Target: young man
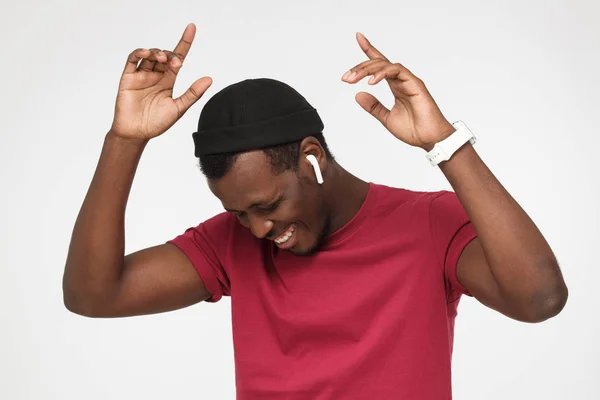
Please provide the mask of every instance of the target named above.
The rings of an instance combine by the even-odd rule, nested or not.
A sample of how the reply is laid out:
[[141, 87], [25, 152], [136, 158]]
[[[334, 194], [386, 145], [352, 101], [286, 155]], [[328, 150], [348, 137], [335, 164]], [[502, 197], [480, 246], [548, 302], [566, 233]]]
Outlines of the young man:
[[239, 399], [451, 399], [451, 360], [454, 321], [461, 294], [471, 295], [489, 307], [520, 321], [539, 322], [558, 314], [566, 303], [567, 289], [553, 253], [536, 226], [492, 174], [473, 149], [474, 138], [465, 126], [447, 122], [421, 80], [400, 64], [390, 62], [359, 33], [356, 40], [369, 59], [344, 74], [343, 81], [353, 84], [368, 76], [372, 85], [385, 79], [397, 100], [389, 111], [368, 93], [359, 93], [355, 100], [402, 142], [425, 149], [432, 164], [438, 165], [456, 192], [417, 192], [364, 182], [347, 172], [335, 161], [322, 136], [323, 125], [317, 113], [302, 96], [286, 84], [269, 79], [251, 79], [231, 85], [214, 96], [203, 108], [195, 138], [195, 152], [213, 194], [219, 198], [228, 212], [217, 215], [164, 244], [124, 256], [124, 211], [138, 162], [148, 141], [168, 130], [211, 85], [211, 78], [198, 79], [179, 99], [171, 98], [174, 81], [194, 38], [195, 26], [189, 25], [174, 52], [138, 49], [129, 56], [120, 84], [113, 125], [106, 138], [97, 169], [74, 228], [64, 275], [64, 304], [73, 312], [92, 317], [119, 317], [170, 311], [202, 301], [216, 302], [224, 295], [231, 296], [234, 336], [237, 394]]

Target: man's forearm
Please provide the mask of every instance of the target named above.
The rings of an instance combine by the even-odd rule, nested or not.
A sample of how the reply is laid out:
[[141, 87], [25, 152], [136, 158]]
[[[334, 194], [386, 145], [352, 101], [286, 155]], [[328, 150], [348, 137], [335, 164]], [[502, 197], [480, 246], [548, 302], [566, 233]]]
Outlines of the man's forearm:
[[550, 247], [532, 220], [500, 183], [481, 159], [471, 145], [467, 143], [453, 155], [451, 159], [440, 164], [440, 168], [451, 184], [474, 226], [489, 265], [501, 291], [515, 301], [534, 298], [544, 292], [563, 289], [564, 283], [558, 264]]
[[73, 230], [64, 272], [63, 287], [65, 305], [71, 309], [82, 309], [92, 299], [102, 296], [105, 291], [110, 290], [119, 279], [124, 256], [124, 220], [127, 201], [138, 164], [147, 141], [130, 141], [121, 139], [110, 132], [106, 135], [103, 147], [95, 173], [79, 213]]

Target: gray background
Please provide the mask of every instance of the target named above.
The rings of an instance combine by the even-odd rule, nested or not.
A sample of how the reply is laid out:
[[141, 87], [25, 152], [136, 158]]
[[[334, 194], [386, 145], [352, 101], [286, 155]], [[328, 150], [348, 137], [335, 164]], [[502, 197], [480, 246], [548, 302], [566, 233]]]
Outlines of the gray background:
[[10, 1], [3, 0], [0, 14], [2, 94], [0, 100], [2, 118], [0, 142], [1, 181], [0, 212], [0, 399], [234, 398], [234, 372], [229, 298], [215, 305], [202, 304], [167, 314], [115, 320], [93, 320], [70, 314], [62, 305], [61, 279], [72, 227], [96, 166], [105, 133], [110, 127], [118, 82], [127, 54], [137, 47], [173, 48], [188, 22], [195, 22], [198, 30], [194, 46], [175, 86], [177, 96], [196, 78], [209, 74], [215, 81], [207, 93], [169, 132], [150, 142], [142, 158], [129, 200], [126, 222], [127, 253], [166, 241], [222, 209], [211, 195], [196, 165], [191, 138], [203, 103], [221, 88], [245, 78], [269, 77], [286, 81], [302, 93], [320, 111], [329, 143], [340, 163], [363, 179], [418, 190], [449, 189], [449, 185], [439, 170], [428, 165], [421, 150], [400, 143], [354, 101], [354, 93], [367, 89], [389, 106], [392, 99], [385, 84], [372, 88], [364, 82], [354, 86], [341, 82], [342, 73], [365, 59], [353, 36], [360, 30], [392, 61], [402, 63], [424, 80], [448, 120], [463, 119], [478, 136], [477, 152], [543, 231], [561, 263], [571, 296], [560, 316], [539, 325], [519, 324], [469, 299], [462, 300], [457, 321], [453, 373], [455, 399], [599, 399], [600, 353], [596, 285], [598, 278], [598, 144], [600, 16], [598, 1], [369, 1], [319, 2], [233, 1]]

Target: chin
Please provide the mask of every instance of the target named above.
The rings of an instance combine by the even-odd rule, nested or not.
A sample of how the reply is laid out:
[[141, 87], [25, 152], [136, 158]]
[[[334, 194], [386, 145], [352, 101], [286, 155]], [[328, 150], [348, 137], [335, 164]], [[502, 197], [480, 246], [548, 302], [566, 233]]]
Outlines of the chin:
[[[299, 243], [295, 246], [289, 249], [288, 251], [297, 256], [310, 256], [318, 252], [321, 245], [328, 233], [330, 224], [328, 218], [324, 218], [325, 223], [323, 229], [320, 230], [319, 234], [313, 236], [307, 231], [303, 232], [305, 235], [310, 237], [310, 239], [305, 237], [304, 243]], [[307, 242], [310, 240], [310, 243]]]
[[288, 251], [292, 252], [294, 255], [299, 256], [309, 256], [315, 254], [319, 249], [322, 241], [322, 237], [317, 237], [314, 242], [307, 246], [295, 246]]
[[319, 246], [318, 245], [307, 249], [299, 249], [293, 248], [289, 250], [292, 253], [297, 256], [309, 256], [315, 254], [318, 250]]

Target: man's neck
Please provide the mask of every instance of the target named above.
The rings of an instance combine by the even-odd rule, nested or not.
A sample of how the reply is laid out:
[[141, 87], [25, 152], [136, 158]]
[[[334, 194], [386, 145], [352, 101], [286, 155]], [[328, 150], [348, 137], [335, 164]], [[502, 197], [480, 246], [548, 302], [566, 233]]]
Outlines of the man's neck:
[[323, 179], [328, 182], [327, 189], [327, 205], [330, 218], [330, 234], [345, 226], [357, 213], [361, 207], [367, 195], [369, 188], [369, 183], [364, 181], [353, 175], [338, 164], [337, 162], [333, 161], [331, 167], [327, 169], [327, 174]]

